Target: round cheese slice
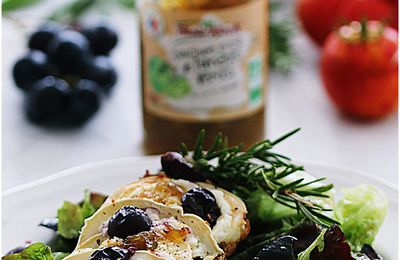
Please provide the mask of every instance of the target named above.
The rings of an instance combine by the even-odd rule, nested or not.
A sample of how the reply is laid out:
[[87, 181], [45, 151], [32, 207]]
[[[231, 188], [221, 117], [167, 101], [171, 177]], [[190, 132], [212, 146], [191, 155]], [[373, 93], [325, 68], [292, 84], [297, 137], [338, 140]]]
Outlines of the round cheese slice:
[[146, 252], [146, 256], [152, 255], [156, 258], [148, 258], [151, 259], [176, 259], [183, 260], [196, 258], [200, 258], [205, 260], [224, 259], [224, 251], [220, 248], [212, 235], [212, 231], [205, 221], [195, 215], [189, 214], [184, 214], [181, 207], [173, 206], [166, 206], [148, 199], [137, 199], [128, 198], [115, 201], [103, 206], [91, 217], [86, 220], [78, 241], [78, 245], [70, 257], [75, 257], [80, 256], [80, 259], [88, 259], [82, 256], [88, 254], [90, 248], [92, 254], [96, 249], [114, 246], [128, 248], [130, 241], [115, 237], [112, 238], [107, 234], [108, 222], [113, 215], [120, 209], [125, 206], [134, 206], [144, 210], [151, 219], [153, 224], [150, 231], [145, 231], [135, 235], [136, 238], [146, 239], [150, 239], [152, 244], [151, 248], [139, 248], [132, 257], [138, 257], [142, 252]]
[[165, 205], [169, 207], [177, 207], [183, 210], [181, 200], [184, 193], [195, 187], [202, 187], [207, 189], [213, 193], [216, 199], [217, 204], [221, 212], [221, 216], [217, 219], [216, 223], [212, 228], [212, 232], [213, 236], [222, 249], [223, 249], [227, 256], [231, 255], [235, 250], [240, 241], [244, 240], [247, 236], [250, 230], [249, 222], [246, 217], [247, 213], [247, 209], [243, 201], [238, 197], [232, 193], [208, 183], [195, 183], [180, 179], [178, 180], [169, 178], [162, 174], [145, 177], [131, 183], [116, 190], [106, 201], [103, 206], [109, 205], [113, 201], [117, 201], [124, 198], [142, 198], [151, 200]]

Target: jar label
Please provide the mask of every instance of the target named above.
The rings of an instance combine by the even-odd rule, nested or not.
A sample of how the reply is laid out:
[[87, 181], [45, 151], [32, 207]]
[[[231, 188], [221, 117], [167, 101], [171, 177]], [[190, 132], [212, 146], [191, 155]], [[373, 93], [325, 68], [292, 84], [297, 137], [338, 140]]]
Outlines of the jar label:
[[149, 112], [161, 117], [181, 121], [205, 122], [230, 120], [248, 116], [258, 111], [264, 106], [267, 63], [266, 59], [267, 47], [267, 22], [266, 17], [267, 9], [265, 0], [254, 0], [247, 3], [228, 8], [208, 10], [166, 10], [152, 3], [147, 3], [142, 6], [142, 30], [143, 98], [145, 109]]

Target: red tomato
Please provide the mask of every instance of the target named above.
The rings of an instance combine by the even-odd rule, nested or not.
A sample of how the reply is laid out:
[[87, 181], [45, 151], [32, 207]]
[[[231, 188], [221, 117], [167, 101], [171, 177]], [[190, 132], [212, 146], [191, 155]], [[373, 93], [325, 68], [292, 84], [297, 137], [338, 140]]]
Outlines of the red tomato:
[[339, 12], [343, 2], [349, 1], [351, 0], [298, 0], [297, 5], [297, 13], [300, 20], [304, 29], [316, 44], [322, 46], [326, 38], [331, 31], [337, 21], [337, 17], [339, 16]]
[[385, 0], [351, 0], [342, 6], [339, 17], [339, 19], [347, 19], [346, 23], [347, 22], [355, 20], [359, 21], [367, 17], [370, 20], [382, 20], [389, 23], [393, 28], [398, 28], [397, 17], [397, 10], [396, 3]]
[[385, 116], [396, 109], [398, 100], [398, 60], [397, 56], [398, 44], [398, 35], [397, 31], [389, 27], [384, 27], [380, 22], [369, 22], [365, 25], [367, 29], [367, 36], [365, 37], [360, 31], [361, 24], [357, 22], [353, 22], [348, 26], [343, 26], [339, 28], [338, 32], [332, 32], [329, 36], [323, 48], [321, 60], [321, 71], [324, 84], [329, 95], [336, 106], [344, 113], [359, 118], [377, 118]]
[[381, 20], [386, 21], [395, 28], [398, 28], [398, 6], [397, 1], [385, 0], [298, 0], [297, 5], [297, 13], [304, 29], [314, 42], [321, 46], [322, 46], [326, 38], [332, 30], [339, 25], [345, 23], [355, 20], [367, 19], [372, 20]]

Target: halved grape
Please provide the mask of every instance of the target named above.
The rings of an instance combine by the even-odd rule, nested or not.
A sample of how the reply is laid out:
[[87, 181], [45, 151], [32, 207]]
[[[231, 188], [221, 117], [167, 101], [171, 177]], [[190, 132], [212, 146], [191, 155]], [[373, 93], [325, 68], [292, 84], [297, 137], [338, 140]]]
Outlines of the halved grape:
[[132, 254], [129, 250], [122, 248], [121, 248], [115, 246], [113, 247], [109, 247], [103, 248], [96, 250], [91, 256], [90, 254], [89, 260], [128, 260]]
[[148, 215], [141, 209], [133, 206], [125, 206], [117, 211], [111, 218], [108, 223], [108, 228], [107, 232], [110, 237], [115, 237], [124, 239], [128, 237], [139, 233], [143, 231], [149, 231], [151, 227], [152, 222]]

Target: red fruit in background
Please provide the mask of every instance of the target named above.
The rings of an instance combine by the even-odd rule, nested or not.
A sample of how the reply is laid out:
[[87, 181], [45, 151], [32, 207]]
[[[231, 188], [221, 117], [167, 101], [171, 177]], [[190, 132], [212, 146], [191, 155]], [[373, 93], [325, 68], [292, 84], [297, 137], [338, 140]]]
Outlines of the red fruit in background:
[[319, 45], [322, 46], [326, 38], [330, 32], [340, 25], [346, 23], [356, 20], [368, 19], [369, 20], [378, 20], [388, 22], [393, 28], [398, 28], [398, 5], [397, 1], [385, 0], [298, 0], [297, 5], [297, 14], [304, 29], [314, 42]]
[[367, 22], [363, 26], [357, 22], [353, 22], [349, 25], [340, 27], [338, 31], [330, 34], [323, 48], [321, 60], [321, 71], [324, 84], [328, 93], [332, 100], [340, 110], [346, 114], [356, 117], [369, 119], [383, 117], [396, 109], [398, 100], [398, 61], [397, 57], [398, 43], [398, 35], [397, 31], [389, 27], [385, 27], [381, 22]]
[[397, 2], [385, 0], [350, 0], [343, 4], [339, 15], [339, 19], [344, 19], [346, 22], [355, 21], [353, 20], [360, 21], [363, 19], [374, 20], [380, 20], [386, 22], [394, 28], [398, 29], [397, 16], [398, 13], [397, 8]]
[[316, 44], [322, 46], [326, 38], [331, 31], [338, 19], [339, 13], [342, 3], [350, 0], [298, 0], [297, 5], [297, 13], [300, 20], [304, 29]]

